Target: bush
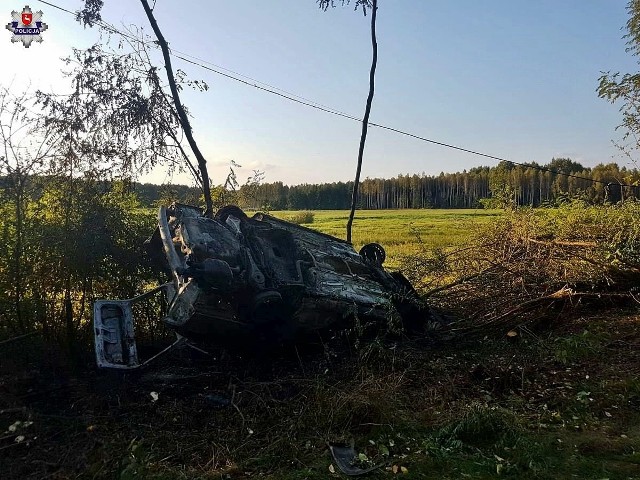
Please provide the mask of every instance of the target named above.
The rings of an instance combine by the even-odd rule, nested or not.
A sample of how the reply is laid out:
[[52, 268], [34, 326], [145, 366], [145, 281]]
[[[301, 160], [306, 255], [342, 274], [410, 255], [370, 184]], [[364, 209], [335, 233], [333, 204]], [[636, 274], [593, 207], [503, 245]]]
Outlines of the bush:
[[630, 200], [622, 204], [597, 206], [575, 201], [556, 208], [520, 208], [504, 214], [500, 219], [475, 233], [465, 246], [456, 250], [426, 249], [403, 260], [403, 270], [414, 286], [425, 293], [431, 302], [470, 322], [485, 336], [489, 327], [501, 335], [513, 328], [543, 324], [589, 302], [589, 307], [631, 304], [640, 280], [640, 202]]
[[309, 224], [313, 223], [314, 219], [314, 213], [307, 210], [305, 211], [296, 212], [296, 213], [289, 217], [288, 221], [297, 224]]

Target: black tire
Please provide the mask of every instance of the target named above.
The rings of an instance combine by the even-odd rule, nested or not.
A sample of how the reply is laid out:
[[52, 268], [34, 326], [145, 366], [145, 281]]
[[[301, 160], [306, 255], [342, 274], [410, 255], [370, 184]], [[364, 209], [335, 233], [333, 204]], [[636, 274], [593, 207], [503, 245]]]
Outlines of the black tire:
[[229, 216], [231, 215], [243, 221], [248, 219], [248, 217], [244, 211], [239, 207], [235, 205], [228, 205], [219, 209], [214, 215], [214, 219], [220, 223], [224, 224]]
[[386, 258], [386, 253], [383, 247], [377, 243], [370, 243], [365, 245], [360, 249], [359, 253], [361, 257], [377, 266], [382, 266]]

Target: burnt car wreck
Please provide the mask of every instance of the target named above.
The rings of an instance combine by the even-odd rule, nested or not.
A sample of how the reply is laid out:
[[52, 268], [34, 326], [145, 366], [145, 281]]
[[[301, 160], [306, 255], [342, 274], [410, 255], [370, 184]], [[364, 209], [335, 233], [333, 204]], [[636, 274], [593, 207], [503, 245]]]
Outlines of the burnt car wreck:
[[200, 208], [179, 204], [167, 208], [161, 207], [158, 213], [158, 226], [146, 245], [152, 262], [163, 267], [170, 279], [167, 283], [138, 297], [127, 300], [100, 300], [94, 303], [94, 328], [98, 366], [123, 369], [136, 368], [147, 363], [139, 362], [134, 333], [133, 304], [159, 292], [164, 292], [168, 307], [162, 321], [179, 335], [176, 343], [209, 343], [224, 345], [235, 342], [248, 343], [280, 343], [345, 322], [347, 318], [356, 316], [362, 323], [397, 319], [415, 327], [425, 322], [431, 314], [405, 277], [400, 272], [388, 272], [382, 267], [385, 257], [384, 248], [374, 243], [366, 245], [358, 252], [346, 241], [261, 213], [249, 217], [237, 206], [222, 207], [213, 218], [204, 217]]

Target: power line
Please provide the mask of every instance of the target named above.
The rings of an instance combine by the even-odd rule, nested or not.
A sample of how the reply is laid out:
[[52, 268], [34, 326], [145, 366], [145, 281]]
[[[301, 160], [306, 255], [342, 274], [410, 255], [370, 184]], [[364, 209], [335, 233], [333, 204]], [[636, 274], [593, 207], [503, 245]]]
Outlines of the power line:
[[[170, 48], [170, 55], [177, 58], [225, 77], [244, 84], [304, 105], [318, 109], [322, 111], [340, 116], [361, 122], [361, 119], [306, 98], [302, 96], [292, 93], [256, 79], [234, 71], [200, 58], [178, 50]], [[159, 47], [156, 42], [146, 42], [128, 33], [123, 32], [115, 27], [102, 20], [95, 22], [103, 28], [112, 33], [118, 34], [126, 38], [141, 42], [144, 45], [150, 45], [158, 49]], [[44, 0], [36, 0], [51, 6], [70, 14], [75, 17], [76, 13], [62, 7], [53, 4]], [[210, 67], [202, 64], [212, 65]]]
[[326, 107], [309, 100], [305, 101], [294, 97], [290, 94], [282, 93], [273, 89], [265, 87], [259, 85], [233, 76], [184, 57], [178, 54], [173, 53], [172, 56], [199, 67], [217, 74], [258, 89], [281, 97], [294, 102], [328, 113], [361, 122], [361, 119], [329, 107]]
[[[172, 56], [177, 56], [177, 54], [187, 57], [199, 62], [209, 65], [218, 70], [213, 70], [220, 75], [226, 75], [221, 72], [228, 72], [228, 77], [237, 80], [234, 76], [243, 78], [249, 81], [263, 86], [267, 88], [304, 101], [330, 110], [332, 108], [296, 94], [292, 93], [238, 72], [237, 72], [182, 51], [170, 48]], [[145, 45], [152, 45], [158, 49], [158, 45], [154, 42], [146, 42], [130, 34], [123, 32], [115, 27], [100, 19], [97, 23], [111, 33], [115, 33], [132, 40], [139, 41]], [[64, 8], [44, 0], [36, 0], [47, 5], [51, 6], [76, 17], [76, 13]], [[183, 60], [189, 62], [189, 60], [179, 57]]]
[[[517, 162], [500, 157], [488, 154], [446, 143], [434, 140], [395, 128], [369, 121], [368, 125], [393, 132], [429, 143], [483, 157], [524, 167], [545, 171], [550, 173], [601, 184], [608, 185], [610, 182], [603, 181], [559, 171], [543, 166], [528, 164]], [[242, 83], [281, 97], [294, 102], [307, 106], [338, 116], [359, 122], [363, 121], [354, 116], [330, 108], [299, 100], [288, 95], [239, 79], [197, 62], [174, 54], [173, 56], [184, 61]], [[632, 185], [620, 185], [629, 187]]]
[[218, 70], [220, 70], [234, 76], [240, 77], [250, 82], [261, 85], [267, 88], [301, 100], [330, 110], [334, 110], [331, 107], [324, 105], [304, 97], [280, 88], [278, 87], [243, 74], [226, 68], [203, 59], [175, 49], [171, 49], [173, 52], [210, 66]]
[[[281, 89], [250, 77], [181, 51], [170, 49], [170, 55], [176, 58], [216, 74], [257, 89], [280, 97], [293, 102], [327, 113], [352, 120], [361, 123], [362, 119]], [[431, 139], [396, 128], [369, 121], [368, 125], [439, 146], [523, 167], [533, 169], [567, 177], [605, 185], [612, 183], [556, 170], [543, 166], [518, 162], [501, 157], [458, 146], [452, 144]], [[130, 34], [124, 32], [100, 19], [97, 23], [103, 28], [108, 31], [136, 41], [159, 48], [156, 42], [146, 42]], [[76, 13], [44, 0], [36, 0], [70, 14], [76, 17]], [[616, 184], [622, 187], [637, 187], [632, 185]]]
[[60, 10], [71, 14], [75, 16], [77, 14], [67, 9], [54, 4], [48, 2], [44, 0], [36, 0], [47, 5], [55, 8]]

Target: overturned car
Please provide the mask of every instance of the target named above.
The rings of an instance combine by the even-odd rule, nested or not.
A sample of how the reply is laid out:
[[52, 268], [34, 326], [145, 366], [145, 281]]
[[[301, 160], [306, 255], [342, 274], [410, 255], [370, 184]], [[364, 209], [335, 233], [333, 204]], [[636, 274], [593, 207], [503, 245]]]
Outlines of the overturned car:
[[158, 227], [147, 242], [147, 250], [154, 264], [162, 265], [170, 280], [156, 289], [130, 300], [100, 300], [94, 303], [94, 327], [97, 361], [100, 367], [131, 369], [146, 364], [139, 362], [134, 333], [133, 304], [162, 291], [169, 305], [162, 321], [179, 335], [176, 343], [187, 342], [191, 345], [209, 343], [224, 345], [235, 342], [250, 344], [269, 344], [280, 343], [336, 325], [350, 317], [363, 322], [401, 320], [406, 326], [415, 327], [425, 322], [431, 314], [406, 278], [400, 272], [387, 272], [382, 266], [385, 259], [384, 249], [376, 243], [366, 244], [358, 254], [349, 242], [261, 213], [249, 217], [237, 206], [222, 207], [213, 218], [206, 218], [198, 207], [175, 204], [168, 208], [160, 207], [158, 214]]

